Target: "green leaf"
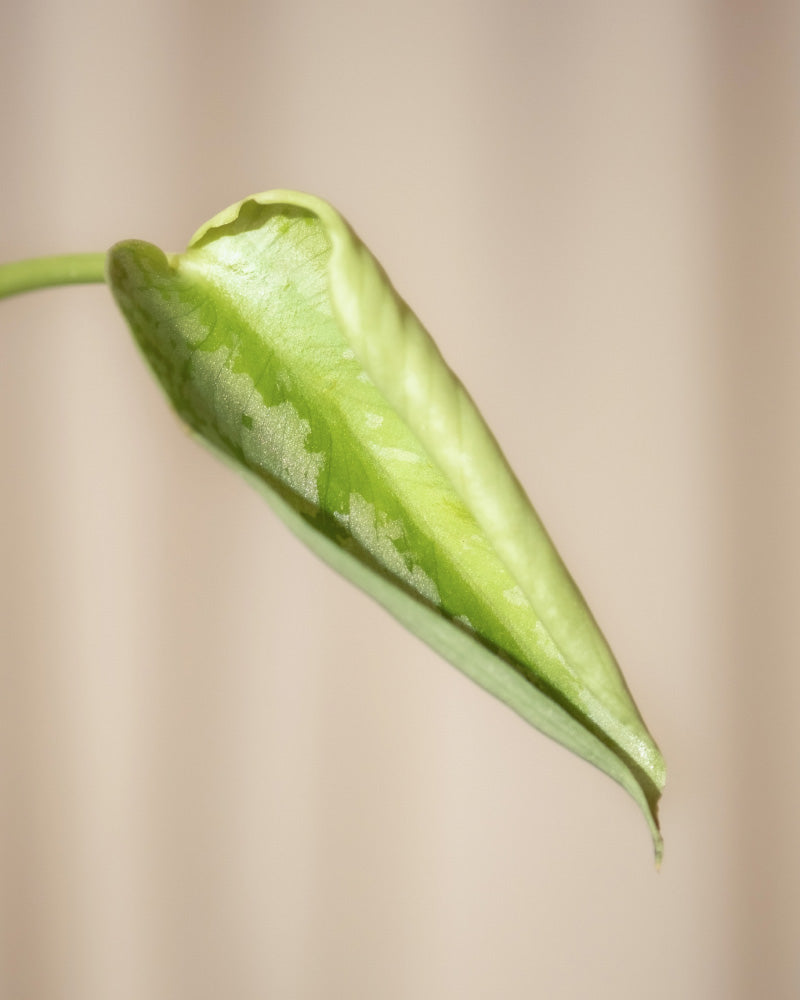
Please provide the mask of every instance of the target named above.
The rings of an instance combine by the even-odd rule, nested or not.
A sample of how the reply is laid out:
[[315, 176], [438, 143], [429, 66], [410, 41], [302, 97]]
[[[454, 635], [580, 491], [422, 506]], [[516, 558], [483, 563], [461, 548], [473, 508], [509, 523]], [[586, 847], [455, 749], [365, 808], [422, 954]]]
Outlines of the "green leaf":
[[321, 557], [372, 596], [446, 658], [544, 732], [605, 771], [629, 791], [648, 818], [658, 859], [662, 849], [655, 808], [664, 782], [664, 764], [637, 711], [607, 643], [483, 419], [425, 330], [391, 285], [379, 264], [339, 215], [325, 201], [297, 192], [276, 191], [249, 198], [215, 217], [195, 235], [184, 255], [166, 255], [150, 243], [120, 242], [108, 254], [108, 280], [142, 350], [180, 417], [208, 444], [248, 478], [295, 533]]

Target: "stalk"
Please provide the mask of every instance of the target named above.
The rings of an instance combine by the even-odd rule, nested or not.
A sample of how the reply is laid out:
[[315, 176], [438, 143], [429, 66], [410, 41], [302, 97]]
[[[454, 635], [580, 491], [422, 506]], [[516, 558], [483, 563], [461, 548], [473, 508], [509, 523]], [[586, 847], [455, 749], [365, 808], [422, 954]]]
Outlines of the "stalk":
[[72, 284], [105, 283], [105, 263], [106, 255], [102, 253], [79, 253], [35, 258], [0, 265], [0, 299], [17, 294], [44, 288]]

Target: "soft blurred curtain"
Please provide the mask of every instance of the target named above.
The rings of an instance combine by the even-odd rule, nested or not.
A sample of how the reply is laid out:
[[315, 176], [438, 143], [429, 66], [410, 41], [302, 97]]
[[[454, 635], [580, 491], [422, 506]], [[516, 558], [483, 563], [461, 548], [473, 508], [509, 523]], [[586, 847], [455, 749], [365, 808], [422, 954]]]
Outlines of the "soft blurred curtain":
[[209, 215], [251, 192], [284, 185], [313, 191], [334, 201], [375, 251], [483, 408], [610, 638], [671, 769], [663, 810], [667, 861], [656, 876], [643, 821], [621, 791], [496, 704], [302, 550], [257, 498], [182, 434], [141, 363], [104, 288], [68, 288], [0, 303], [0, 998], [24, 1000], [501, 997], [796, 998], [800, 993], [800, 840], [797, 634], [800, 484], [799, 446], [800, 20], [796, 3], [612, 2], [376, 3], [34, 0], [6, 8], [0, 35], [2, 258], [100, 248], [134, 236], [177, 250]]

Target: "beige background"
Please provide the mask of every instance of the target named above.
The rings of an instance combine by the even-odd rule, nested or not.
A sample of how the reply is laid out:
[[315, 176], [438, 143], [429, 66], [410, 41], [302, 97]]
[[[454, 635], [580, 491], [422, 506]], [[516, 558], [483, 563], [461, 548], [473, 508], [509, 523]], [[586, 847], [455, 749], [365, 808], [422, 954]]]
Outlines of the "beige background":
[[273, 998], [794, 998], [800, 995], [799, 617], [800, 21], [797, 3], [603, 2], [269, 2], [35, 0], [6, 6], [0, 38], [0, 258], [104, 247], [131, 236], [180, 250], [199, 223], [241, 196], [280, 185], [307, 189], [333, 200], [376, 252], [482, 406], [606, 630], [669, 764], [663, 871], [654, 874], [646, 829], [630, 800], [607, 779], [525, 726], [302, 550], [253, 493], [187, 439], [164, 405], [103, 288], [62, 289], [0, 306], [0, 988], [2, 1000]]

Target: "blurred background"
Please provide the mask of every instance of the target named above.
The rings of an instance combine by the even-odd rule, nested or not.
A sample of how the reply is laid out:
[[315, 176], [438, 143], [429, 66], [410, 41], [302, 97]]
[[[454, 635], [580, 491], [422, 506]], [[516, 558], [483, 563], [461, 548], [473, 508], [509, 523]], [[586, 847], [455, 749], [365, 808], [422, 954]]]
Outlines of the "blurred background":
[[404, 3], [35, 0], [7, 7], [0, 42], [0, 259], [102, 248], [134, 236], [179, 251], [206, 218], [250, 193], [285, 185], [331, 199], [376, 253], [482, 407], [605, 630], [668, 764], [664, 868], [655, 874], [647, 830], [632, 801], [605, 777], [526, 726], [309, 555], [250, 490], [191, 441], [171, 415], [103, 287], [59, 289], [2, 303], [0, 321], [0, 998], [27, 1000], [325, 998], [794, 998], [800, 995], [799, 615], [800, 403], [800, 9], [796, 3], [408, 0]]

